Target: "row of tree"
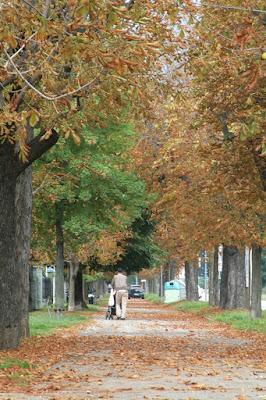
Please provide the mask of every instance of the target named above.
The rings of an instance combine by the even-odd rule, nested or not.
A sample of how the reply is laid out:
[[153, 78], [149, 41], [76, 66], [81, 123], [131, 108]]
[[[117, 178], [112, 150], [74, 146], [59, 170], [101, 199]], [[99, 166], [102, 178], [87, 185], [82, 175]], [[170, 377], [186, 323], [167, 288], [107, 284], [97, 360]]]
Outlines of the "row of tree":
[[[0, 300], [1, 304], [0, 325], [0, 349], [18, 347], [20, 339], [29, 335], [28, 314], [28, 298], [29, 288], [28, 277], [31, 230], [32, 192], [32, 178], [31, 165], [58, 142], [71, 136], [78, 141], [80, 132], [87, 127], [94, 130], [109, 125], [109, 121], [130, 121], [134, 115], [139, 119], [152, 117], [149, 103], [153, 96], [151, 88], [158, 86], [161, 94], [168, 90], [167, 79], [160, 79], [162, 73], [161, 54], [171, 54], [179, 44], [167, 26], [175, 6], [163, 0], [153, 3], [147, 0], [142, 2], [93, 0], [49, 1], [38, 0], [30, 1], [13, 0], [1, 4], [0, 27], [1, 46], [0, 89], [1, 124], [0, 165], [0, 207], [1, 211], [0, 228], [2, 234], [0, 242]], [[58, 246], [62, 245], [62, 228], [60, 224], [65, 199], [60, 198], [55, 210]], [[123, 212], [113, 207], [109, 220]], [[118, 199], [121, 192], [118, 188], [112, 188], [114, 198]], [[112, 172], [101, 169], [100, 180]], [[74, 193], [71, 200], [68, 206], [73, 207]], [[90, 220], [96, 216], [90, 210]], [[124, 200], [130, 201], [129, 191]], [[72, 174], [74, 183], [74, 170], [66, 172]], [[135, 190], [139, 184], [132, 181]], [[105, 213], [103, 225], [108, 217]], [[97, 202], [96, 190], [93, 195]], [[77, 235], [83, 235], [81, 230]]]
[[[72, 282], [79, 263], [89, 260], [92, 265], [121, 263], [134, 242], [141, 259], [143, 238], [149, 246], [147, 213], [142, 213], [148, 203], [157, 222], [157, 245], [187, 263], [193, 262], [201, 248], [211, 251], [218, 243], [239, 248], [248, 244], [259, 251], [264, 244], [264, 229], [265, 171], [263, 133], [263, 80], [262, 65], [265, 59], [262, 47], [265, 12], [261, 0], [249, 2], [227, 1], [194, 3], [189, 0], [170, 2], [165, 0], [136, 2], [132, 1], [13, 1], [1, 5], [1, 33], [0, 104], [1, 108], [0, 181], [1, 230], [0, 251], [1, 312], [0, 317], [0, 349], [16, 347], [22, 338], [28, 335], [28, 263], [30, 251], [32, 201], [32, 163], [37, 160], [34, 175], [34, 213], [32, 258], [46, 260], [56, 253], [58, 308], [62, 307], [64, 257], [70, 262]], [[56, 226], [56, 240], [52, 235]], [[136, 178], [136, 167], [141, 181]], [[136, 136], [132, 133], [132, 120]], [[153, 246], [152, 255], [157, 256]]]
[[[197, 273], [191, 268], [200, 250], [205, 249], [211, 254], [220, 242], [224, 245], [224, 265], [222, 277], [220, 307], [225, 308], [246, 307], [245, 280], [244, 246], [249, 246], [253, 251], [253, 267], [251, 316], [261, 317], [261, 251], [265, 243], [265, 180], [266, 176], [264, 124], [265, 110], [265, 99], [263, 92], [265, 53], [263, 47], [263, 34], [265, 22], [265, 13], [261, 1], [247, 2], [219, 1], [201, 4], [182, 3], [192, 22], [183, 28], [182, 40], [187, 47], [181, 55], [185, 65], [179, 69], [177, 95], [162, 108], [156, 109], [159, 123], [153, 125], [152, 130], [148, 127], [142, 144], [143, 148], [139, 155], [142, 165], [142, 176], [146, 176], [149, 189], [159, 194], [152, 207], [160, 222], [159, 240], [166, 244], [171, 254], [186, 262], [187, 275], [195, 279], [190, 299], [197, 299]], [[215, 305], [217, 305], [217, 274], [215, 274]], [[147, 174], [147, 165], [153, 165], [151, 174]], [[142, 151], [149, 146], [153, 152]]]

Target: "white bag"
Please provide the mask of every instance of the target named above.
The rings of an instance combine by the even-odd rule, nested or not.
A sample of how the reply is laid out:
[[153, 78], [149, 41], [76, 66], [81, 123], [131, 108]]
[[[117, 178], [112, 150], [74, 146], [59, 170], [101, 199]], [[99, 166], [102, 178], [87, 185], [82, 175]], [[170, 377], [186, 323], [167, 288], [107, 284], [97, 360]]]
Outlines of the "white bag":
[[111, 289], [109, 299], [108, 305], [111, 307], [113, 307], [115, 303], [114, 296], [114, 291], [115, 290]]

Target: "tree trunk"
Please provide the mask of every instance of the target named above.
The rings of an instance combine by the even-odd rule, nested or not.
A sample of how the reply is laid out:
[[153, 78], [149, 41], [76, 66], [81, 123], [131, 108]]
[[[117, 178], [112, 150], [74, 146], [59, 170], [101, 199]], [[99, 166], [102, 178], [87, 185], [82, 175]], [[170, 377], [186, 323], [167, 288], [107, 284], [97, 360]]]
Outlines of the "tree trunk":
[[56, 264], [55, 287], [55, 311], [64, 311], [64, 244], [62, 224], [62, 214], [61, 210], [60, 205], [56, 204], [56, 248], [57, 251], [56, 256]]
[[31, 164], [47, 150], [55, 144], [58, 139], [57, 133], [53, 131], [51, 136], [47, 139], [43, 139], [46, 130], [41, 132], [37, 137], [32, 139], [33, 135], [33, 129], [28, 125], [27, 132], [27, 141], [28, 149], [27, 160], [24, 164], [19, 157], [15, 145], [6, 140], [4, 143], [0, 143], [0, 302], [1, 306], [0, 315], [0, 350], [15, 348], [20, 345], [20, 339], [29, 336], [28, 312], [29, 302], [29, 263], [31, 228], [32, 198], [32, 173]]
[[[81, 268], [78, 268], [78, 269], [75, 282], [75, 302], [81, 304], [82, 309], [86, 309], [87, 308], [87, 304], [83, 297], [83, 273]], [[87, 291], [87, 303], [88, 301], [88, 289]]]
[[29, 285], [29, 262], [32, 202], [31, 167], [17, 176], [14, 170], [13, 159], [14, 148], [7, 142], [0, 146], [0, 226], [0, 302], [1, 306], [0, 317], [0, 350], [18, 347], [20, 344], [20, 339], [29, 336], [28, 315]]
[[76, 278], [79, 268], [79, 262], [75, 256], [75, 255], [72, 254], [70, 258], [69, 269], [69, 298], [68, 311], [72, 311], [71, 312], [75, 311], [75, 286]]
[[197, 263], [195, 262], [185, 262], [185, 270], [186, 290], [186, 297], [187, 301], [189, 301], [194, 302], [199, 301], [198, 286], [198, 270]]
[[251, 318], [262, 318], [261, 303], [262, 288], [261, 269], [261, 248], [254, 244], [253, 246], [252, 244], [252, 279], [251, 302], [251, 307], [250, 314]]
[[219, 283], [218, 279], [219, 275], [218, 270], [218, 246], [216, 246], [214, 250], [213, 263], [211, 263], [210, 273], [210, 277], [209, 281], [210, 287], [209, 304], [214, 307], [219, 305]]
[[230, 309], [247, 308], [245, 290], [245, 256], [244, 251], [240, 252], [238, 248], [234, 246], [224, 246], [223, 253], [223, 266], [221, 279], [220, 296], [220, 300], [219, 309]]
[[83, 302], [87, 305], [89, 303], [88, 294], [88, 284], [85, 279], [84, 276], [84, 271], [82, 274], [82, 298]]
[[171, 281], [175, 279], [176, 277], [176, 273], [177, 263], [175, 258], [169, 258], [167, 265], [168, 265], [168, 280]]

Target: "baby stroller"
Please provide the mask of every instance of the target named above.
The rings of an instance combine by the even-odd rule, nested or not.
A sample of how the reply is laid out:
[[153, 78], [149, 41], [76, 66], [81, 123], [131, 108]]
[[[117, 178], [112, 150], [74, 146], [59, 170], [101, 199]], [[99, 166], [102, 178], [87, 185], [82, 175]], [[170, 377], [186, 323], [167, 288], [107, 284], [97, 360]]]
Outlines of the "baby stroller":
[[113, 316], [116, 315], [115, 298], [115, 293], [113, 289], [111, 287], [110, 294], [108, 304], [108, 308], [105, 319], [113, 319]]

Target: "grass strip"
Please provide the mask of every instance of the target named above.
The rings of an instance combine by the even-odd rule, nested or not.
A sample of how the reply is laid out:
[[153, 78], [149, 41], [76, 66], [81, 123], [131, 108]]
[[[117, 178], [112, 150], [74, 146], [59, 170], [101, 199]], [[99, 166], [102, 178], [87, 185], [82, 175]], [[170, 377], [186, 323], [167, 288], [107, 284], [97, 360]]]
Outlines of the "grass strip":
[[98, 305], [89, 305], [86, 310], [77, 311], [74, 313], [70, 313], [66, 312], [60, 315], [56, 313], [51, 312], [51, 318], [46, 310], [30, 312], [29, 315], [29, 322], [30, 336], [34, 336], [38, 335], [43, 336], [51, 335], [57, 328], [65, 328], [70, 327], [76, 325], [83, 324], [88, 318], [89, 314], [98, 310]]
[[266, 311], [262, 311], [262, 318], [255, 319], [251, 319], [249, 310], [220, 310], [214, 307], [209, 306], [208, 302], [201, 301], [195, 302], [180, 301], [173, 304], [173, 308], [185, 311], [190, 311], [198, 315], [203, 315], [208, 319], [230, 324], [234, 329], [243, 330], [247, 331], [252, 332], [266, 333]]
[[161, 305], [161, 297], [155, 294], [149, 293], [145, 293], [145, 299], [146, 299], [151, 302], [154, 303], [160, 303]]
[[184, 311], [191, 311], [196, 312], [200, 310], [207, 311], [209, 311], [211, 308], [208, 303], [208, 302], [203, 301], [193, 302], [188, 302], [183, 300], [175, 303], [173, 307], [176, 309], [181, 309]]
[[[215, 307], [211, 307], [208, 303], [203, 301], [193, 302], [189, 302], [182, 300], [172, 303], [164, 304], [164, 306], [171, 305], [174, 309], [182, 311], [188, 311], [192, 312], [196, 315], [201, 315], [205, 317], [210, 321], [216, 321], [220, 322], [227, 323], [232, 326], [232, 328], [240, 330], [245, 330], [251, 332], [255, 332], [262, 333], [266, 334], [266, 311], [262, 311], [262, 318], [256, 319], [251, 319], [249, 310], [220, 310]], [[144, 298], [153, 303], [161, 303], [161, 298], [157, 295], [146, 293]]]
[[251, 332], [257, 332], [266, 334], [266, 311], [262, 311], [262, 318], [252, 319], [250, 318], [250, 314], [248, 310], [237, 310], [232, 311], [226, 311], [220, 314], [212, 315], [213, 319], [220, 322], [228, 323], [234, 328], [240, 330], [245, 330]]

